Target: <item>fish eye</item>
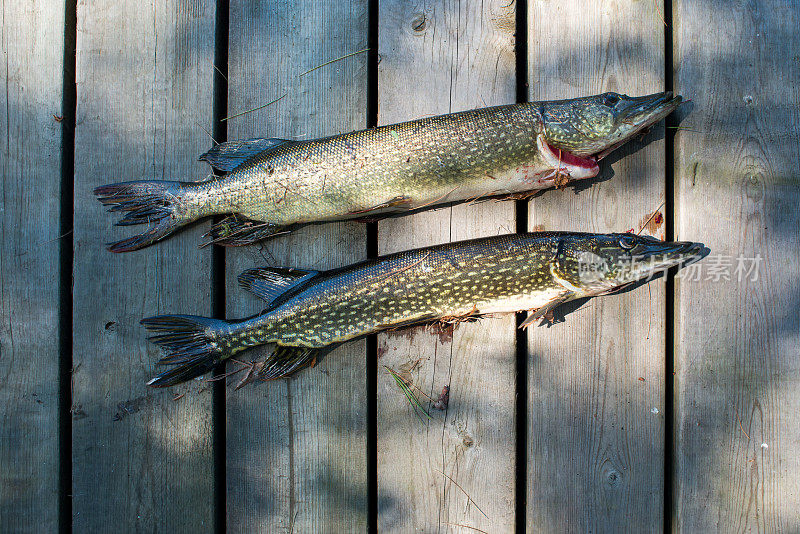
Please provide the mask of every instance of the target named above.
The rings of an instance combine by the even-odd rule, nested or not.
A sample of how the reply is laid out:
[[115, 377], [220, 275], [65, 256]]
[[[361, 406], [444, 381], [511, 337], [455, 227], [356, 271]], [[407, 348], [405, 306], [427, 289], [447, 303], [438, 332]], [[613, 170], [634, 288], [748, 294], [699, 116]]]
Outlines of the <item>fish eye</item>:
[[620, 247], [626, 250], [630, 250], [635, 246], [636, 242], [635, 238], [630, 235], [625, 235], [620, 238], [619, 243]]
[[603, 99], [603, 105], [610, 107], [614, 107], [620, 100], [620, 96], [615, 93], [607, 93]]

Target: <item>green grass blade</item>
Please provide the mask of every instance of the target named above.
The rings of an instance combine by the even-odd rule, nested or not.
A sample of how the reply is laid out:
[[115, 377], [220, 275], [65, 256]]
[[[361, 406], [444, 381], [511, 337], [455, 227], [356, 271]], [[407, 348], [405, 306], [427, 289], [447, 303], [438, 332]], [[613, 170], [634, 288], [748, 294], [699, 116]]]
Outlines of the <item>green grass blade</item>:
[[424, 422], [419, 412], [421, 412], [428, 419], [432, 419], [432, 417], [427, 411], [414, 394], [406, 382], [392, 369], [387, 366], [384, 366], [393, 378], [398, 386], [404, 394], [414, 410], [414, 413]]

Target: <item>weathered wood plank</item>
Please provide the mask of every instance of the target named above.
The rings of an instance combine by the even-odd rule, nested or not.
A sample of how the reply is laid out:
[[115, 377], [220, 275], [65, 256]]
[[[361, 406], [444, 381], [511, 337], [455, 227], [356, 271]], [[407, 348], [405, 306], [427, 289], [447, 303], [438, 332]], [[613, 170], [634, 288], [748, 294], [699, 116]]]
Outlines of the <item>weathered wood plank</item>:
[[0, 145], [2, 207], [0, 213], [0, 379], [0, 529], [9, 532], [57, 531], [58, 527], [59, 453], [58, 431], [59, 319], [59, 225], [61, 182], [61, 124], [54, 118], [62, 115], [62, 82], [65, 10], [63, 2], [3, 3], [0, 43], [6, 64], [1, 75], [5, 88], [0, 108], [0, 127], [4, 133]]
[[[347, 344], [325, 357], [314, 369], [305, 370], [292, 379], [261, 383], [227, 395], [227, 419], [228, 527], [235, 532], [332, 532], [365, 531], [367, 510], [365, 342]], [[228, 138], [271, 136], [306, 139], [364, 128], [366, 123], [367, 54], [360, 54], [326, 66], [298, 78], [301, 72], [367, 47], [367, 0], [312, 2], [252, 2], [237, 0], [231, 2], [229, 61], [229, 114], [256, 108], [286, 94], [282, 100], [264, 109], [230, 120]], [[328, 269], [366, 258], [366, 232], [364, 224], [350, 222], [309, 227], [257, 246], [226, 251], [227, 316], [239, 317], [259, 312], [264, 304], [237, 287], [236, 276], [245, 269], [262, 265]], [[245, 359], [264, 359], [270, 352], [261, 348], [241, 356]]]
[[[551, 328], [535, 327], [529, 329], [529, 390], [527, 523], [530, 531], [618, 531], [624, 525], [636, 525], [639, 531], [658, 531], [662, 526], [664, 410], [664, 282], [658, 281], [626, 294], [594, 299]], [[652, 93], [663, 89], [663, 25], [654, 2], [582, 1], [567, 3], [538, 0], [529, 3], [528, 44], [529, 87], [531, 100], [577, 97], [609, 90], [633, 95]], [[656, 141], [619, 161], [603, 165], [605, 180], [578, 194], [571, 188], [550, 192], [530, 202], [530, 229], [594, 231], [598, 232], [636, 230], [664, 201], [664, 142]], [[662, 125], [648, 139], [664, 137]]]
[[[139, 179], [203, 179], [209, 170], [195, 159], [212, 144], [204, 129], [211, 130], [215, 2], [205, 0], [188, 2], [169, 0], [131, 3], [108, 1], [78, 4], [77, 75], [78, 100], [75, 151], [73, 418], [73, 528], [74, 532], [131, 531], [209, 531], [213, 525], [213, 473], [210, 387], [203, 382], [169, 390], [154, 390], [144, 385], [153, 374], [160, 351], [147, 341], [138, 321], [144, 316], [174, 312], [210, 314], [210, 251], [196, 248], [208, 224], [198, 225], [145, 250], [117, 255], [105, 251], [103, 243], [119, 238], [123, 231], [110, 225], [116, 219], [105, 215], [91, 192], [93, 187], [112, 182]], [[179, 392], [188, 392], [182, 399], [172, 400]]]
[[[450, 342], [443, 336], [438, 340], [422, 328], [379, 336], [378, 403], [378, 521], [381, 531], [449, 531], [459, 524], [491, 532], [511, 532], [514, 523], [515, 407], [515, 320], [510, 316], [457, 327]], [[395, 0], [380, 3], [379, 26], [379, 122], [383, 124], [515, 101], [514, 2], [468, 2]], [[379, 224], [379, 250], [381, 254], [455, 240], [513, 232], [515, 227], [514, 203], [487, 202], [384, 221]], [[418, 391], [433, 419], [420, 421], [384, 366], [394, 369], [436, 400], [446, 384], [450, 386], [450, 405], [445, 412], [434, 409]], [[471, 505], [464, 491], [475, 501]]]
[[800, 375], [798, 266], [800, 262], [800, 210], [798, 86], [800, 82], [798, 59], [800, 7], [795, 3], [778, 1], [750, 2], [694, 1], [680, 0], [675, 3], [675, 88], [694, 101], [694, 109], [676, 136], [676, 231], [678, 238], [702, 241], [712, 250], [695, 271], [676, 283], [675, 353], [676, 357], [676, 529], [683, 532], [788, 532], [800, 530], [797, 496], [800, 492], [800, 461], [798, 450]]

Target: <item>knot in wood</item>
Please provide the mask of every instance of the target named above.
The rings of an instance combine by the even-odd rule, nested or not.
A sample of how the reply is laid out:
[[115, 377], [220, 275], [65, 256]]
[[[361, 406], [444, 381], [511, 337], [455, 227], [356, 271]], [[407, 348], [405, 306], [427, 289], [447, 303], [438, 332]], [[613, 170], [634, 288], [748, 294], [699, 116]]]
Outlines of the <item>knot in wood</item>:
[[608, 468], [605, 474], [605, 482], [608, 487], [614, 488], [620, 485], [622, 478], [622, 474], [617, 470], [613, 468]]
[[411, 23], [411, 27], [413, 31], [420, 33], [426, 29], [427, 25], [427, 18], [425, 14], [419, 14], [414, 17]]
[[763, 198], [764, 194], [764, 189], [762, 175], [758, 172], [750, 172], [745, 176], [744, 185], [745, 195], [750, 199], [757, 202]]

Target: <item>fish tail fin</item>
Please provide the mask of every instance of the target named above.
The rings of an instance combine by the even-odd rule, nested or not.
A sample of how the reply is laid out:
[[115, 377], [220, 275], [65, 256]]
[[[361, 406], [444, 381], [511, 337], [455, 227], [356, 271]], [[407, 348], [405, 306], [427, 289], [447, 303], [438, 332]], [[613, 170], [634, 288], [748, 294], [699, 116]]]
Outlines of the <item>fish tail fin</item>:
[[94, 193], [102, 204], [109, 207], [110, 212], [127, 212], [122, 219], [117, 222], [117, 226], [148, 224], [149, 228], [131, 237], [109, 244], [107, 249], [113, 252], [125, 252], [140, 249], [152, 244], [171, 234], [181, 227], [197, 219], [199, 215], [196, 210], [187, 209], [191, 206], [187, 200], [187, 188], [194, 184], [184, 182], [166, 181], [132, 181], [101, 186], [94, 189]]
[[226, 359], [231, 356], [230, 348], [223, 340], [230, 324], [224, 320], [188, 315], [163, 315], [144, 319], [140, 322], [147, 330], [155, 334], [148, 339], [167, 350], [168, 354], [157, 363], [164, 365], [173, 365], [173, 368], [158, 375], [147, 383], [154, 387], [168, 387], [195, 378], [207, 372]]
[[249, 244], [290, 231], [289, 227], [280, 226], [253, 220], [234, 214], [226, 217], [213, 225], [209, 231], [204, 237], [210, 238], [203, 246], [214, 244], [226, 246], [240, 246]]

